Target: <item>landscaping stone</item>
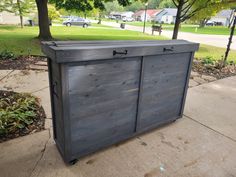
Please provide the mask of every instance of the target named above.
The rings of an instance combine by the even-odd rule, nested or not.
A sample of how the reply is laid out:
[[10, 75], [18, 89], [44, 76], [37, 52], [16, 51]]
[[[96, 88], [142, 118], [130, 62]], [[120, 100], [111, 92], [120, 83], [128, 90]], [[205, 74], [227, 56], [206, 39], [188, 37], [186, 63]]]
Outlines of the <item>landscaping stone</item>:
[[200, 77], [194, 77], [193, 80], [198, 83], [201, 84], [207, 83], [207, 81]]
[[190, 79], [189, 82], [189, 87], [192, 88], [190, 87], [194, 87], [200, 84], [192, 79]]
[[205, 80], [207, 80], [209, 82], [216, 81], [217, 79], [215, 77], [207, 75], [202, 75], [201, 77]]
[[47, 66], [47, 62], [45, 61], [39, 61], [34, 64], [36, 65]]
[[47, 71], [48, 69], [47, 65], [38, 65], [32, 64], [34, 65], [30, 65], [29, 68], [29, 69], [34, 70], [42, 70]]

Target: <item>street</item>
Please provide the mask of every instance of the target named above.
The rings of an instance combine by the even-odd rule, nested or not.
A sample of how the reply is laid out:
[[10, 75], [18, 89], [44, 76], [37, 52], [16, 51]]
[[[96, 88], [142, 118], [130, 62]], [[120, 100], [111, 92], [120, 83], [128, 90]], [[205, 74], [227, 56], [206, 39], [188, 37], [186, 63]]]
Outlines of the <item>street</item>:
[[[202, 34], [198, 34], [183, 32], [179, 32], [178, 37], [178, 39], [182, 39], [203, 44], [219, 47], [226, 48], [228, 41], [229, 36], [223, 35], [212, 35]], [[143, 27], [128, 25], [126, 23], [125, 28], [127, 30], [137, 31], [141, 32], [143, 31]], [[120, 23], [102, 21], [103, 26], [104, 25], [120, 28]], [[169, 38], [172, 38], [172, 33], [174, 32], [167, 30], [163, 29], [162, 31], [162, 35]], [[236, 51], [236, 38], [233, 38], [233, 41], [231, 45], [231, 49], [235, 49]], [[146, 33], [151, 34], [152, 34], [152, 32], [151, 27], [146, 27], [145, 30]], [[155, 32], [155, 35], [158, 35], [158, 32]]]

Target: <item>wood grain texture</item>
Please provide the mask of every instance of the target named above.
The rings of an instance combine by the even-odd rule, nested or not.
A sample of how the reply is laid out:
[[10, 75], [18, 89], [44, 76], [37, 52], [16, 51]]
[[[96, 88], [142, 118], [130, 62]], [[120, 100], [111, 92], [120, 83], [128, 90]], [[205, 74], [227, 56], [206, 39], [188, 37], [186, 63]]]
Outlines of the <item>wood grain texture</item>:
[[188, 72], [189, 62], [191, 55], [190, 53], [183, 53], [179, 54], [171, 55], [153, 56], [145, 57], [144, 75], [143, 82], [143, 89], [141, 103], [141, 108], [142, 108], [139, 112], [139, 117], [140, 121], [138, 126], [140, 130], [145, 129], [153, 124], [157, 125], [165, 120], [173, 119], [180, 116], [183, 97], [184, 97], [186, 80]]
[[68, 73], [69, 77], [69, 82], [70, 111], [71, 133], [72, 131], [71, 140], [76, 147], [73, 151], [73, 155], [79, 152], [87, 153], [90, 149], [95, 149], [99, 147], [106, 146], [107, 143], [117, 137], [121, 137], [125, 135], [130, 135], [134, 132], [135, 126], [137, 107], [139, 79], [140, 67], [140, 58], [135, 58], [135, 60], [131, 58], [126, 60], [115, 60], [109, 63], [103, 62], [90, 63], [86, 65], [81, 65], [71, 66]]

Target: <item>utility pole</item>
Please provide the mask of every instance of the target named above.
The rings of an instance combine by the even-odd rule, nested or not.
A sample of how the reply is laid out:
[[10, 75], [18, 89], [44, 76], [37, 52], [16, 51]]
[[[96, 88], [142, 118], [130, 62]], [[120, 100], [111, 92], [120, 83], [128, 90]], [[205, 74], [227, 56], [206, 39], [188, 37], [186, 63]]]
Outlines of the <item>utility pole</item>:
[[145, 13], [144, 20], [143, 33], [145, 33], [145, 28], [146, 20], [146, 16], [148, 4], [147, 2], [145, 5]]
[[231, 32], [230, 35], [229, 40], [225, 54], [224, 61], [223, 62], [223, 66], [225, 66], [228, 56], [230, 49], [230, 48], [232, 41], [234, 33], [236, 21], [236, 8], [234, 11], [233, 24], [231, 28]]

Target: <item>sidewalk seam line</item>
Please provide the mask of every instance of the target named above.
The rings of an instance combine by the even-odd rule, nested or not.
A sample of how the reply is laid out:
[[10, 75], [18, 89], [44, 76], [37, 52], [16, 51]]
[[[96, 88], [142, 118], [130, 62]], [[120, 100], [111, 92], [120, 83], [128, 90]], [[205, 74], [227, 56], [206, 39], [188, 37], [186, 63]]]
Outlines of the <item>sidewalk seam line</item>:
[[47, 87], [44, 87], [40, 89], [30, 92], [31, 94], [36, 93], [45, 89], [49, 88], [49, 86], [45, 86]]
[[49, 129], [45, 129], [48, 130], [49, 136], [48, 140], [45, 142], [44, 147], [41, 151], [41, 154], [39, 158], [36, 162], [31, 172], [29, 177], [31, 177], [36, 169], [39, 163], [42, 159], [45, 153], [47, 147], [47, 143], [48, 144], [51, 137], [50, 127]]
[[11, 71], [1, 78], [0, 81], [2, 81], [4, 79], [13, 72], [16, 70], [13, 70]]
[[236, 143], [236, 140], [218, 131], [206, 125], [205, 125], [202, 123], [184, 114], [182, 115], [189, 119], [205, 127], [206, 128], [207, 128], [215, 132], [216, 133], [217, 133], [226, 138], [231, 140], [232, 141]]

